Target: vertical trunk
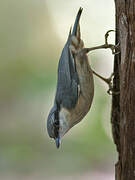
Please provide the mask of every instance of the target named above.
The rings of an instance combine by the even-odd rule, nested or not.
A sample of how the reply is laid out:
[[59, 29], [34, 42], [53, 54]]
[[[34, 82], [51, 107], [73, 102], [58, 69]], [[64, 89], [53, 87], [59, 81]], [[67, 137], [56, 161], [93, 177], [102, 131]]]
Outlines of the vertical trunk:
[[112, 120], [111, 118], [114, 141], [116, 145], [118, 153], [118, 161], [115, 168], [116, 174], [116, 180], [135, 180], [135, 0], [115, 0], [116, 12], [116, 43], [120, 42], [120, 54], [115, 56], [114, 67], [115, 76], [114, 79], [114, 90], [121, 93], [118, 95], [113, 95], [112, 100]]

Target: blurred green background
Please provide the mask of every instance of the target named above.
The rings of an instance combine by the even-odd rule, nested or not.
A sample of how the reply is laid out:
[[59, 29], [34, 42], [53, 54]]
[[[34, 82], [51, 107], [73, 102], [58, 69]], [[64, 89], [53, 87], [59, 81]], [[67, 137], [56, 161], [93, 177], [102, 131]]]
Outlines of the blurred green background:
[[[111, 97], [106, 93], [108, 86], [95, 77], [95, 94], [92, 108], [84, 120], [69, 131], [63, 138], [61, 148], [57, 151], [54, 141], [48, 137], [46, 129], [46, 120], [50, 109], [53, 103], [56, 88], [57, 70], [57, 66], [61, 51], [68, 34], [70, 26], [74, 23], [75, 17], [79, 7], [82, 6], [84, 9], [81, 19], [81, 25], [82, 37], [87, 47], [90, 47], [104, 43], [104, 35], [107, 30], [114, 29], [114, 6], [113, 1], [103, 0], [102, 1], [96, 0], [87, 1], [79, 0], [78, 1], [72, 0], [67, 1], [61, 0], [0, 0], [0, 80], [1, 84], [0, 89], [0, 120], [1, 124], [0, 129], [0, 180], [33, 180], [37, 179], [41, 180], [66, 179], [70, 180], [75, 178], [89, 180], [114, 180], [114, 165], [116, 161], [116, 156], [115, 147], [112, 140], [110, 120], [111, 104]], [[98, 50], [89, 54], [91, 67], [104, 76], [109, 76], [113, 68], [113, 57], [110, 50]], [[114, 42], [114, 34], [111, 34], [110, 41]]]

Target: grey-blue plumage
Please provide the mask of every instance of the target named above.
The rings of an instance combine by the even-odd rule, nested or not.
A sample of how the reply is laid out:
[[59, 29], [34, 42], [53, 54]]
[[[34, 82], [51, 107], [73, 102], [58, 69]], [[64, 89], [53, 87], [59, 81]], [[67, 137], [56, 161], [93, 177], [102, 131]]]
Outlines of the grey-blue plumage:
[[77, 30], [77, 29], [82, 11], [82, 8], [80, 8], [77, 15], [73, 28], [72, 35], [71, 33], [71, 29], [70, 31], [68, 39], [64, 47], [59, 61], [58, 70], [58, 79], [56, 95], [56, 100], [55, 98], [56, 104], [59, 104], [68, 109], [73, 109], [76, 104], [78, 97], [78, 90], [79, 80], [78, 75], [76, 70], [76, 66], [73, 55], [70, 50], [69, 47], [71, 44], [71, 38], [72, 36], [76, 36]]

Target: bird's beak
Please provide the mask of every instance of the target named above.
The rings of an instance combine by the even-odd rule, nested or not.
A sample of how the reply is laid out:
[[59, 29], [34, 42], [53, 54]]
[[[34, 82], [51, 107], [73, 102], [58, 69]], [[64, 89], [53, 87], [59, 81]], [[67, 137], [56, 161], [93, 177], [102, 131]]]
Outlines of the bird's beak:
[[61, 142], [61, 141], [60, 137], [59, 137], [55, 139], [57, 149], [58, 147], [59, 149]]

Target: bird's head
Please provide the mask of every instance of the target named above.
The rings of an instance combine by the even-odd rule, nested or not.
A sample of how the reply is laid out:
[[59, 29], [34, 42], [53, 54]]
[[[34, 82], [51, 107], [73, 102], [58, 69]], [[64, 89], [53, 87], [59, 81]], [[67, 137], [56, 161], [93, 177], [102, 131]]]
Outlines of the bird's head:
[[48, 116], [47, 123], [47, 129], [48, 133], [51, 138], [55, 138], [54, 139], [56, 143], [56, 147], [59, 148], [61, 141], [61, 139], [68, 130], [70, 129], [68, 121], [69, 112], [65, 109], [64, 108], [60, 109], [59, 109], [54, 105], [50, 112]]

